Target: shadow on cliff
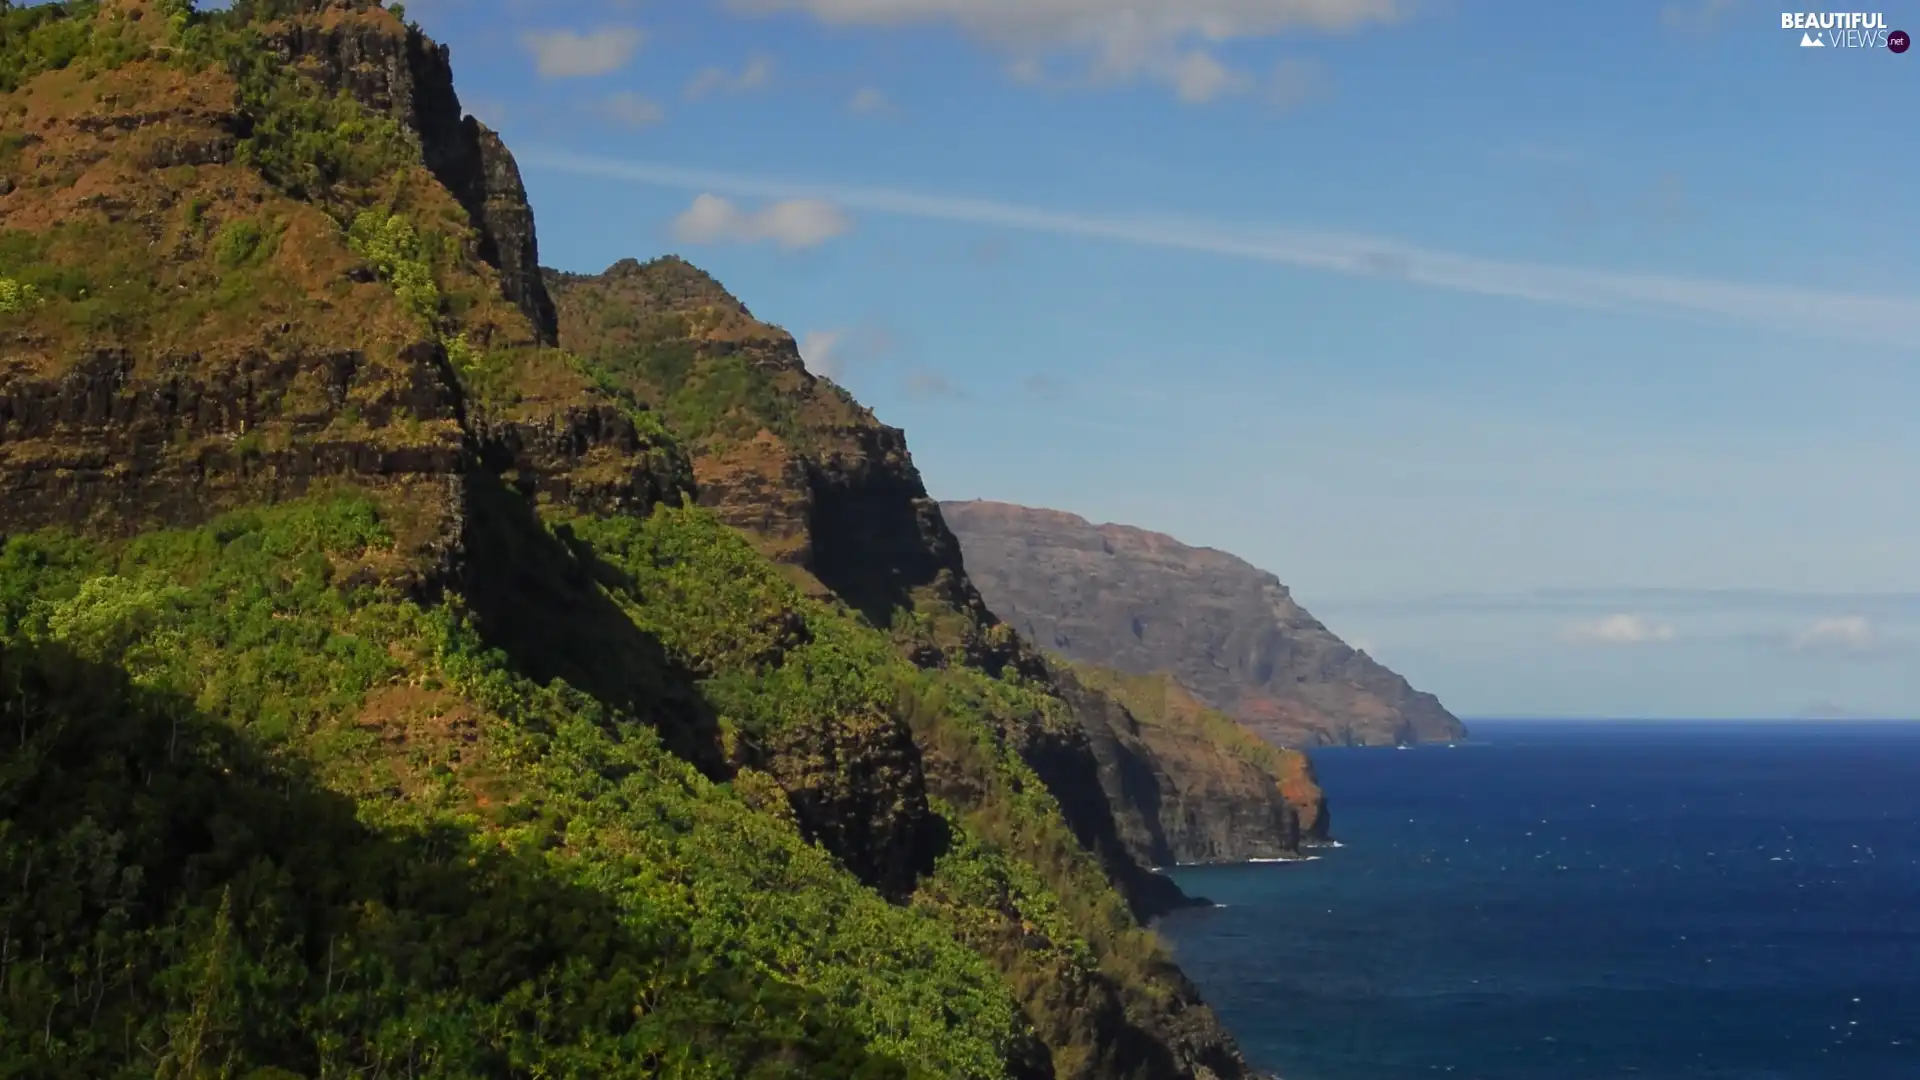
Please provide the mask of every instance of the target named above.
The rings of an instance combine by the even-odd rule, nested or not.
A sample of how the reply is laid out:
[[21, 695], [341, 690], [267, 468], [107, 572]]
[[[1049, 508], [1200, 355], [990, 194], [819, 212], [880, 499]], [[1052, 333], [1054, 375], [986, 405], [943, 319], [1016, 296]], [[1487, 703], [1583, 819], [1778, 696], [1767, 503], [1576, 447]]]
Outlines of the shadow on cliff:
[[659, 640], [641, 630], [596, 584], [618, 573], [583, 544], [571, 544], [547, 529], [528, 500], [491, 474], [469, 476], [466, 488], [466, 524], [461, 588], [485, 642], [503, 652], [513, 670], [543, 685], [560, 679], [607, 705], [654, 724], [667, 747], [715, 781], [732, 775], [716, 715], [696, 687], [694, 676], [671, 658]]
[[[808, 568], [820, 582], [877, 628], [890, 629], [897, 611], [914, 609], [914, 590], [934, 583], [943, 569], [962, 574], [957, 545], [948, 536], [946, 544], [930, 543], [946, 532], [916, 475], [905, 477], [890, 474], [847, 477], [814, 465], [809, 471], [815, 498], [809, 521], [814, 553]], [[922, 520], [929, 509], [937, 520]]]
[[[947, 823], [926, 807], [917, 749], [903, 726], [895, 746], [851, 745], [835, 741], [837, 726], [820, 717], [819, 741], [804, 746], [796, 764], [779, 746], [767, 746], [737, 728], [728, 741], [695, 673], [672, 657], [657, 638], [639, 628], [608, 594], [641, 592], [624, 569], [610, 563], [564, 525], [549, 531], [528, 499], [490, 475], [472, 476], [467, 486], [464, 557], [460, 572], [464, 597], [485, 643], [501, 651], [514, 671], [542, 685], [559, 679], [602, 703], [653, 725], [667, 748], [716, 781], [730, 780], [742, 765], [770, 771], [781, 783], [804, 836], [833, 854], [854, 876], [894, 902], [905, 902], [952, 842]], [[804, 764], [820, 754], [840, 765], [823, 773]], [[890, 784], [885, 766], [890, 759], [900, 769]]]
[[[604, 895], [561, 879], [538, 848], [514, 852], [453, 826], [374, 828], [358, 818], [354, 801], [323, 786], [296, 755], [263, 750], [243, 733], [197, 712], [186, 699], [133, 686], [119, 669], [84, 660], [58, 646], [0, 648], [0, 873], [10, 884], [0, 895], [0, 1024], [23, 1037], [0, 1051], [0, 1071], [73, 1076], [153, 1071], [162, 1055], [234, 1074], [315, 1076], [334, 1069], [399, 1074], [428, 1059], [468, 1075], [507, 1078], [530, 1065], [662, 1063], [687, 1050], [728, 1072], [772, 1060], [792, 1063], [794, 1075], [905, 1077], [905, 1070], [869, 1058], [860, 1037], [832, 1017], [822, 1003], [684, 950], [666, 932], [642, 929]], [[633, 1003], [666, 986], [644, 1024], [633, 1023]], [[543, 1003], [523, 999], [531, 986], [543, 987]]]

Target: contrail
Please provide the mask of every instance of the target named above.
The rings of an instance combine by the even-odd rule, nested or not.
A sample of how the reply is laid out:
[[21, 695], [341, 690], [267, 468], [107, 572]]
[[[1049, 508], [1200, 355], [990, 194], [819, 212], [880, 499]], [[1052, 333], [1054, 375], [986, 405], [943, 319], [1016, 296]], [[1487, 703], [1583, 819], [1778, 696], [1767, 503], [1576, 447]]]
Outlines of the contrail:
[[1920, 321], [1920, 297], [1855, 294], [1646, 274], [1609, 272], [1491, 259], [1423, 248], [1395, 240], [1347, 233], [1268, 227], [1244, 227], [1200, 220], [1138, 216], [1094, 216], [966, 197], [745, 175], [658, 163], [616, 160], [555, 150], [533, 150], [522, 158], [523, 167], [662, 187], [775, 199], [815, 198], [869, 213], [1109, 241], [1168, 250], [1188, 251], [1355, 276], [1394, 280], [1463, 292], [1602, 310], [1647, 310], [1708, 316], [1739, 324], [1886, 345], [1913, 346]]

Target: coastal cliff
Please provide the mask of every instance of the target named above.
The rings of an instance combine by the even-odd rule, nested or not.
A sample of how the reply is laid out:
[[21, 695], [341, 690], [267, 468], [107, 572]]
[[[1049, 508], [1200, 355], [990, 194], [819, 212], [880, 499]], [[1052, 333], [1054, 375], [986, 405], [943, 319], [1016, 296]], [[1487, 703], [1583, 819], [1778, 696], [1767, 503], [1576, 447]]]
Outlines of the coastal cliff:
[[[1181, 901], [1163, 880], [1141, 873], [1142, 866], [1288, 856], [1325, 833], [1305, 830], [1241, 754], [1244, 733], [1229, 725], [1201, 732], [1193, 710], [1153, 708], [1160, 722], [1143, 724], [1108, 693], [1045, 661], [989, 609], [967, 573], [960, 543], [927, 493], [899, 429], [886, 426], [835, 383], [807, 372], [791, 334], [762, 322], [711, 277], [676, 256], [643, 263], [627, 259], [596, 275], [547, 273], [560, 315], [561, 343], [613, 375], [622, 391], [659, 412], [690, 446], [701, 499], [815, 593], [838, 598], [890, 632], [903, 652], [922, 666], [966, 665], [1015, 674], [1058, 699], [1072, 725], [1035, 725], [1021, 740], [1028, 761], [1047, 778], [1084, 843], [1101, 855], [1145, 918]], [[1303, 761], [1287, 766], [1307, 803], [1323, 802]]]
[[1095, 525], [1073, 514], [983, 501], [942, 503], [942, 513], [966, 550], [966, 568], [991, 608], [1041, 648], [1061, 656], [1134, 674], [1169, 673], [1208, 706], [1226, 713], [1280, 746], [1391, 745], [1460, 739], [1466, 729], [1437, 699], [1341, 640], [1300, 606], [1276, 577], [1224, 552], [1185, 545], [1166, 535], [1120, 525]]
[[[1185, 762], [1207, 757], [1201, 720], [1143, 721], [1106, 694], [1057, 671], [987, 611], [897, 432], [803, 367], [792, 342], [680, 260], [623, 263], [596, 279], [538, 271], [532, 214], [506, 148], [458, 109], [447, 51], [369, 0], [245, 0], [217, 14], [174, 0], [110, 0], [0, 11], [0, 499], [0, 699], [11, 744], [0, 784], [0, 924], [13, 927], [0, 1029], [41, 1033], [28, 1053], [36, 1068], [77, 1075], [216, 1069], [239, 1076], [452, 1072], [1101, 1080], [1230, 1080], [1249, 1075], [1238, 1049], [1142, 921], [1189, 900], [1144, 863], [1231, 829], [1234, 787], [1194, 800]], [[1269, 807], [1274, 776], [1241, 773], [1253, 824], [1282, 844], [1303, 826]], [[1155, 805], [1186, 805], [1167, 829]]]
[[[1128, 816], [1130, 850], [1154, 865], [1234, 862], [1299, 857], [1304, 849], [1330, 840], [1330, 816], [1325, 795], [1304, 752], [1273, 747], [1225, 715], [1202, 704], [1166, 674], [1131, 676], [1087, 665], [1074, 665], [1061, 676], [1071, 695], [1093, 695], [1082, 709], [1103, 719], [1105, 737], [1093, 740], [1104, 770], [1117, 774], [1109, 786], [1146, 792], [1117, 799], [1123, 805], [1152, 806], [1152, 812]], [[1150, 778], [1137, 775], [1142, 767], [1152, 772]]]

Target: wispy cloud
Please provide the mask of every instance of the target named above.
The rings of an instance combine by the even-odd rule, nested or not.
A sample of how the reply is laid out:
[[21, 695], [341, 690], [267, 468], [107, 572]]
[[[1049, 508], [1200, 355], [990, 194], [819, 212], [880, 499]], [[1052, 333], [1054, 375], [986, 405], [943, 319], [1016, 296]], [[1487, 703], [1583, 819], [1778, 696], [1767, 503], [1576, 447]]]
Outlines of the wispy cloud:
[[811, 248], [846, 233], [852, 226], [839, 208], [824, 200], [794, 199], [773, 203], [758, 211], [749, 211], [723, 197], [704, 193], [671, 222], [671, 232], [680, 242], [700, 244], [727, 242], [740, 243], [771, 242], [785, 249]]
[[642, 128], [662, 122], [666, 115], [664, 107], [652, 100], [633, 93], [624, 92], [612, 95], [597, 104], [596, 109], [602, 116], [615, 123], [629, 128]]
[[688, 83], [684, 93], [689, 99], [696, 100], [722, 93], [735, 94], [744, 93], [761, 88], [770, 83], [774, 70], [774, 62], [770, 57], [756, 56], [748, 61], [745, 67], [737, 73], [718, 67], [708, 67], [697, 73]]
[[876, 87], [868, 86], [857, 90], [848, 98], [847, 107], [849, 111], [864, 115], [889, 115], [898, 111], [897, 107], [885, 93]]
[[1815, 621], [1794, 635], [1792, 642], [1794, 648], [1801, 651], [1827, 651], [1858, 652], [1869, 651], [1881, 644], [1881, 639], [1870, 619], [1856, 615], [1824, 617]]
[[800, 339], [798, 348], [807, 368], [815, 374], [841, 381], [853, 368], [882, 359], [896, 347], [895, 336], [883, 327], [870, 326], [857, 328], [839, 327], [821, 329], [804, 334]]
[[521, 42], [534, 56], [537, 72], [544, 78], [588, 77], [608, 74], [624, 66], [643, 42], [641, 31], [628, 27], [607, 27], [586, 33], [571, 31], [528, 31], [521, 34]]
[[1261, 81], [1251, 73], [1229, 66], [1214, 47], [1291, 31], [1344, 32], [1404, 19], [1411, 5], [1400, 0], [1131, 0], [1123, 5], [1107, 0], [726, 0], [727, 6], [744, 13], [805, 12], [827, 24], [855, 26], [894, 26], [910, 24], [947, 24], [1005, 54], [1016, 80], [1041, 81], [1047, 56], [1062, 54], [1084, 65], [1087, 81], [1118, 84], [1145, 78], [1169, 87], [1185, 102], [1202, 103], [1254, 90]]
[[840, 372], [837, 355], [847, 332], [839, 328], [806, 333], [798, 342], [798, 349], [807, 368], [816, 375], [835, 378]]
[[1388, 279], [1408, 284], [1589, 309], [1658, 312], [1707, 317], [1734, 324], [1913, 348], [1913, 327], [1920, 322], [1920, 296], [1858, 294], [1647, 273], [1627, 273], [1494, 259], [1428, 248], [1396, 239], [1335, 231], [1238, 225], [1183, 217], [1090, 215], [991, 200], [882, 188], [812, 183], [554, 151], [531, 151], [520, 160], [523, 166], [669, 188], [707, 190], [782, 199], [819, 198], [865, 212], [1123, 243], [1159, 249], [1188, 251], [1351, 276]]
[[1668, 642], [1677, 639], [1677, 634], [1673, 627], [1654, 621], [1643, 615], [1622, 613], [1573, 624], [1563, 629], [1563, 639], [1574, 644], [1621, 646]]
[[1449, 616], [1479, 614], [1570, 616], [1606, 613], [1625, 609], [1663, 616], [1703, 616], [1748, 615], [1820, 619], [1837, 610], [1855, 613], [1861, 617], [1887, 621], [1920, 619], [1920, 593], [1891, 591], [1883, 593], [1803, 591], [1756, 588], [1681, 588], [1643, 587], [1554, 589], [1515, 592], [1451, 593], [1420, 596], [1321, 601], [1321, 606], [1348, 612], [1365, 612], [1397, 616]]
[[1796, 652], [1864, 659], [1882, 659], [1899, 658], [1904, 662], [1913, 652], [1915, 643], [1910, 634], [1904, 635], [1884, 625], [1882, 621], [1855, 614], [1826, 616], [1814, 620], [1793, 633], [1787, 640], [1789, 647]]

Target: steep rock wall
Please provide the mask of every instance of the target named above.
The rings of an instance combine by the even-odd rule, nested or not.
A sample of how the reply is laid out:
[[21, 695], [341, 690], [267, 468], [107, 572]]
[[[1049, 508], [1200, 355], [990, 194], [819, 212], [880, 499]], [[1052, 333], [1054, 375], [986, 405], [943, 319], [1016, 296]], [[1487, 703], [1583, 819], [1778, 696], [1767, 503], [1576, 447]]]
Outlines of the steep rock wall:
[[1415, 690], [1405, 679], [1341, 640], [1297, 603], [1279, 579], [1227, 553], [1188, 546], [1164, 535], [1119, 525], [1094, 525], [1072, 514], [989, 502], [943, 503], [943, 514], [966, 548], [967, 569], [993, 609], [1041, 648], [1071, 659], [1137, 674], [1167, 671], [1203, 700], [1282, 745], [1387, 745], [1459, 739], [1466, 729], [1433, 695]]

